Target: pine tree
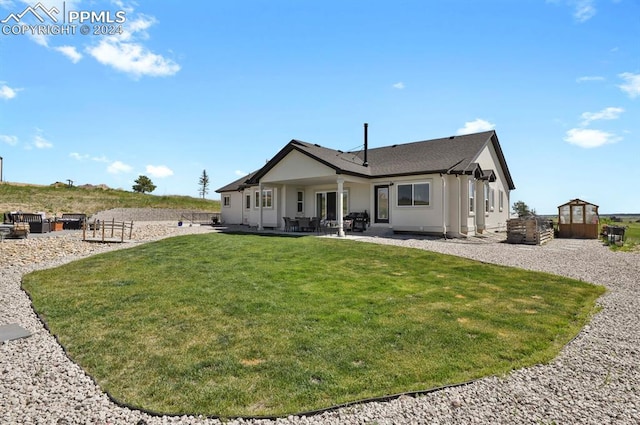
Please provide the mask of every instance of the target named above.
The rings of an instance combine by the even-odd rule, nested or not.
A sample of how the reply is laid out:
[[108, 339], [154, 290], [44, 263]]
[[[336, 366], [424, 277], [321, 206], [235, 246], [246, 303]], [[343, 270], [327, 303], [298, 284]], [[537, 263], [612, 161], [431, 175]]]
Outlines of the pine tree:
[[134, 181], [136, 184], [132, 186], [133, 191], [140, 193], [153, 192], [156, 188], [156, 184], [155, 186], [151, 180], [147, 176], [141, 175]]
[[201, 178], [200, 176], [199, 183], [200, 187], [199, 192], [202, 198], [204, 199], [206, 194], [208, 194], [209, 190], [209, 178], [205, 169], [202, 173]]

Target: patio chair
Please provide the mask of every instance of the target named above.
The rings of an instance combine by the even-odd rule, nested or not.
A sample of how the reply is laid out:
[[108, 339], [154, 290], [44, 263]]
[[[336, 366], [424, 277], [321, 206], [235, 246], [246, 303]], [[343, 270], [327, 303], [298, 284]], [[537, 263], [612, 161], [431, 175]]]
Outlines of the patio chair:
[[311, 230], [317, 233], [321, 232], [320, 231], [320, 218], [318, 217], [313, 217], [310, 222], [310, 226]]
[[298, 219], [298, 223], [299, 231], [303, 231], [301, 232], [308, 231], [310, 228], [310, 219], [307, 217], [302, 217]]
[[284, 231], [286, 232], [290, 232], [291, 230], [291, 219], [288, 217], [283, 217], [284, 225]]

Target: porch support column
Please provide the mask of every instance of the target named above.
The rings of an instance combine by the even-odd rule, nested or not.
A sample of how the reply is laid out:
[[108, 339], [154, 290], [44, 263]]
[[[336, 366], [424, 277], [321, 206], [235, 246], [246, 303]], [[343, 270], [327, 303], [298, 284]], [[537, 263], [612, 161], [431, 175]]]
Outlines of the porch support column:
[[280, 211], [276, 214], [276, 219], [279, 223], [283, 231], [284, 230], [284, 222], [283, 217], [287, 216], [287, 186], [285, 183], [282, 187], [280, 195], [281, 201], [280, 207]]
[[446, 185], [446, 176], [442, 174], [441, 173], [442, 185], [442, 212], [443, 236], [445, 240], [447, 236], [447, 208]]
[[343, 227], [344, 222], [343, 217], [343, 191], [344, 179], [340, 177], [337, 180], [338, 189], [337, 190], [337, 201], [338, 233], [338, 237], [344, 237], [345, 233]]
[[258, 187], [259, 191], [258, 198], [259, 196], [258, 202], [259, 206], [258, 217], [258, 224], [257, 229], [260, 231], [264, 230], [263, 225], [263, 188], [262, 183], [259, 183]]

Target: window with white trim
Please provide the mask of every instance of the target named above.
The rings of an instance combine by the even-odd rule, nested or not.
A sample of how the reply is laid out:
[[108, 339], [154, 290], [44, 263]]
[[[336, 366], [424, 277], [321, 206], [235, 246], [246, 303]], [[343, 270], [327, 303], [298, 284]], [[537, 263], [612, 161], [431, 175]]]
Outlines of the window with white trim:
[[490, 210], [492, 213], [495, 209], [495, 190], [496, 189], [492, 188], [490, 190]]
[[251, 196], [250, 194], [246, 194], [245, 199], [245, 207], [246, 209], [250, 209], [251, 207]]
[[499, 190], [499, 211], [502, 212], [504, 208], [504, 192], [501, 190]]
[[[263, 189], [262, 194], [262, 208], [273, 208], [273, 189]], [[255, 208], [260, 208], [260, 199], [261, 199], [259, 191], [255, 191]]]
[[421, 183], [401, 184], [397, 184], [397, 206], [401, 207], [422, 206], [430, 206], [430, 183], [426, 182], [419, 182]]
[[468, 187], [469, 207], [469, 213], [474, 213], [475, 207], [475, 182], [472, 178], [471, 180], [470, 178]]
[[490, 211], [490, 191], [489, 184], [485, 182], [483, 190], [484, 194], [484, 199], [485, 213], [489, 213]]
[[304, 192], [302, 191], [297, 191], [297, 213], [303, 213], [304, 211]]
[[223, 195], [222, 201], [223, 207], [230, 207], [231, 205], [231, 196], [229, 195]]

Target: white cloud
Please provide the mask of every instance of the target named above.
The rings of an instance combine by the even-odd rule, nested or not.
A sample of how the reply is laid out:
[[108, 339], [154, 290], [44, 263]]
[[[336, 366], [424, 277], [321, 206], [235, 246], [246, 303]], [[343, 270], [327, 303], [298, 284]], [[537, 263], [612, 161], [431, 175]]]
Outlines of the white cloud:
[[405, 88], [405, 86], [403, 82], [400, 82], [393, 84], [393, 88], [395, 88], [401, 90]]
[[103, 163], [109, 163], [111, 162], [107, 157], [103, 156], [97, 157], [93, 156], [93, 157], [88, 154], [82, 154], [75, 152], [73, 152], [69, 154], [70, 157], [79, 161], [91, 161]]
[[20, 89], [15, 89], [10, 87], [7, 85], [0, 82], [0, 99], [10, 99], [14, 98], [19, 90]]
[[495, 128], [495, 124], [493, 124], [485, 120], [479, 118], [474, 121], [466, 122], [463, 128], [458, 129], [456, 133], [458, 135], [462, 135], [480, 132], [492, 130]]
[[236, 170], [235, 172], [235, 176], [236, 175], [240, 177], [243, 177], [249, 174], [250, 173], [245, 172], [241, 170]]
[[595, 2], [594, 0], [573, 0], [572, 3], [574, 7], [574, 19], [580, 23], [586, 22], [594, 16], [596, 15]]
[[625, 84], [617, 86], [626, 93], [629, 97], [634, 98], [640, 95], [640, 74], [633, 74], [628, 72], [624, 72], [626, 73], [619, 74], [619, 77], [625, 80]]
[[0, 142], [13, 146], [17, 145], [18, 141], [18, 137], [9, 135], [0, 135]]
[[[149, 38], [147, 30], [158, 22], [154, 17], [140, 14], [132, 18], [135, 3], [118, 0], [112, 0], [112, 5], [119, 10], [126, 12], [126, 19], [122, 26], [123, 32], [118, 35], [93, 38], [100, 41], [90, 41], [92, 38], [83, 38], [81, 43], [89, 42], [93, 44], [85, 44], [84, 50], [101, 64], [106, 65], [137, 78], [144, 76], [170, 76], [175, 74], [181, 69], [180, 65], [173, 60], [153, 52], [144, 45], [143, 41]], [[28, 36], [36, 43], [44, 47], [62, 53], [74, 63], [79, 62], [83, 57], [79, 47], [69, 45], [51, 46], [55, 37], [27, 32]], [[55, 6], [59, 11], [66, 10], [84, 10], [88, 7], [81, 7], [80, 0], [39, 0], [49, 11]], [[12, 8], [17, 8], [10, 1], [0, 0], [0, 5], [11, 5]], [[26, 0], [22, 0], [21, 4], [33, 6], [33, 3]], [[22, 12], [21, 5], [16, 12]]]
[[43, 135], [37, 134], [39, 135], [34, 136], [33, 142], [33, 146], [34, 146], [39, 149], [45, 149], [52, 148], [53, 144], [42, 136]]
[[107, 168], [107, 172], [113, 174], [127, 173], [132, 171], [132, 167], [120, 161], [113, 161]]
[[581, 115], [582, 121], [581, 125], [585, 126], [589, 125], [592, 121], [601, 120], [611, 120], [618, 119], [623, 112], [624, 112], [624, 108], [613, 107], [609, 107], [597, 112], [586, 112]]
[[140, 16], [137, 20], [127, 21], [122, 35], [101, 38], [98, 44], [89, 47], [85, 50], [99, 62], [112, 67], [117, 70], [131, 75], [136, 78], [143, 76], [170, 76], [175, 74], [182, 68], [174, 61], [152, 52], [136, 40], [149, 38], [146, 30], [156, 23], [155, 17]]
[[89, 156], [85, 154], [80, 154], [76, 152], [73, 152], [68, 155], [72, 158], [81, 161], [86, 160], [90, 157]]
[[127, 13], [131, 13], [135, 10], [134, 9], [133, 7], [126, 4], [123, 1], [119, 0], [112, 0], [112, 3], [118, 7], [120, 9], [118, 10], [123, 10]]
[[110, 161], [107, 157], [103, 156], [99, 156], [101, 157], [91, 157], [90, 159], [93, 161], [103, 163], [109, 163]]
[[604, 81], [605, 79], [604, 77], [600, 76], [584, 76], [576, 79], [576, 82], [580, 83], [585, 82]]
[[28, 37], [32, 39], [35, 43], [47, 48], [49, 48], [49, 36], [42, 34], [36, 34], [28, 33]]
[[573, 9], [573, 17], [577, 22], [582, 23], [587, 21], [596, 15], [597, 11], [595, 7], [595, 0], [547, 0], [547, 3], [566, 5]]
[[64, 46], [54, 47], [54, 51], [55, 50], [60, 52], [71, 60], [74, 64], [78, 62], [83, 58], [82, 54], [77, 51], [76, 47], [67, 45]]
[[152, 176], [157, 178], [161, 178], [168, 177], [174, 174], [174, 173], [171, 169], [166, 166], [162, 165], [158, 166], [151, 165], [147, 165], [146, 168], [146, 173]]
[[608, 144], [616, 143], [622, 139], [622, 138], [613, 134], [599, 130], [591, 129], [575, 128], [568, 131], [567, 132], [564, 140], [569, 143], [584, 148], [596, 148]]

